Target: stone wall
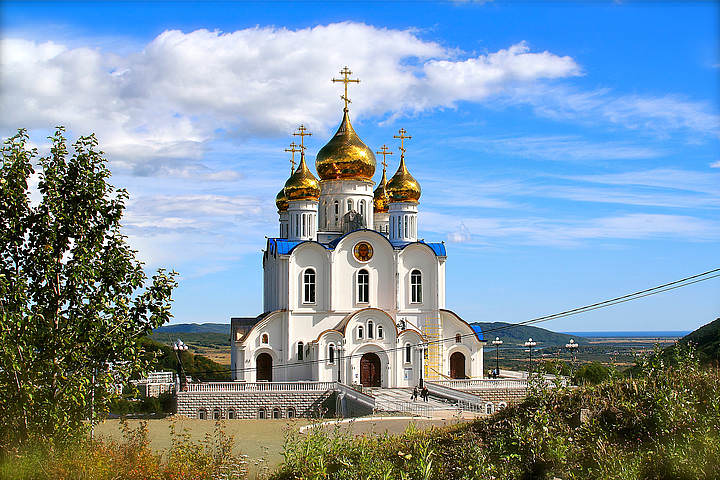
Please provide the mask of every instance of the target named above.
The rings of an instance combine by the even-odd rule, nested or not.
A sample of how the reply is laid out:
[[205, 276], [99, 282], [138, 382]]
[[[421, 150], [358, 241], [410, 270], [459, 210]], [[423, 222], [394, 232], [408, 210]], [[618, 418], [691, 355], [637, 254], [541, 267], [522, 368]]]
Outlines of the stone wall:
[[502, 402], [507, 405], [520, 403], [527, 396], [527, 390], [520, 388], [499, 388], [496, 389], [462, 390], [465, 392], [470, 393], [481, 398], [483, 402], [493, 403], [497, 409], [498, 404]]
[[335, 392], [329, 391], [289, 392], [177, 392], [177, 414], [193, 418], [199, 418], [201, 410], [205, 410], [207, 419], [213, 419], [217, 408], [221, 419], [230, 419], [231, 408], [234, 418], [260, 418], [261, 411], [264, 411], [264, 418], [273, 418], [275, 409], [279, 409], [279, 418], [333, 416], [335, 412]]

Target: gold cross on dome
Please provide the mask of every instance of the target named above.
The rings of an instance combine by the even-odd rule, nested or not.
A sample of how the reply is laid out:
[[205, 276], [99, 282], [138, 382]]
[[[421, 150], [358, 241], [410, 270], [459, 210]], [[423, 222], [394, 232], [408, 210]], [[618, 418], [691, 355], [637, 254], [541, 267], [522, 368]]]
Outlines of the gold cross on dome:
[[301, 159], [304, 158], [304, 151], [306, 148], [304, 145], [304, 136], [311, 136], [312, 134], [307, 131], [306, 127], [302, 124], [298, 128], [298, 132], [293, 133], [294, 136], [300, 136], [301, 140], [300, 148], [301, 158]]
[[390, 151], [385, 143], [381, 148], [381, 150], [376, 152], [375, 153], [383, 155], [383, 159], [381, 163], [383, 166], [384, 170], [386, 169], [387, 165], [386, 159], [386, 155], [391, 155], [394, 153]]
[[404, 139], [410, 139], [413, 137], [405, 135], [408, 132], [403, 128], [402, 127], [399, 131], [399, 135], [394, 135], [393, 138], [401, 139], [400, 140], [401, 144], [400, 146], [401, 156], [405, 157], [404, 156], [404, 154], [406, 150], [404, 147]]
[[291, 165], [291, 175], [294, 171], [296, 162], [295, 159], [295, 154], [296, 152], [300, 152], [301, 150], [295, 142], [290, 143], [290, 148], [287, 148], [283, 151], [288, 152], [292, 152], [292, 156], [290, 161]]
[[344, 111], [348, 111], [348, 103], [351, 103], [351, 101], [348, 97], [348, 83], [360, 83], [360, 79], [350, 79], [349, 77], [352, 73], [346, 65], [340, 72], [344, 78], [340, 79], [332, 78], [332, 82], [344, 82], [344, 95], [341, 96], [345, 103]]

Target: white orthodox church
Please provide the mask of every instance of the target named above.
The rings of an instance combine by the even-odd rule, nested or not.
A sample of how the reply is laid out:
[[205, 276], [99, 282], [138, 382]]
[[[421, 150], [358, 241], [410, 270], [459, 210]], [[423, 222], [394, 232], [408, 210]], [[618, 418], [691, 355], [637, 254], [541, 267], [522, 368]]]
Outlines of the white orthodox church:
[[481, 378], [483, 374], [483, 335], [445, 306], [445, 267], [447, 259], [445, 244], [418, 240], [418, 211], [421, 188], [406, 166], [405, 131], [400, 129], [400, 160], [396, 173], [387, 181], [385, 155], [391, 154], [383, 145], [382, 177], [375, 188], [376, 160], [373, 151], [362, 142], [350, 123], [347, 95], [349, 69], [343, 72], [345, 107], [341, 124], [333, 137], [315, 156], [316, 177], [305, 161], [304, 126], [299, 129], [300, 145], [293, 144], [288, 151], [300, 153], [300, 161], [275, 199], [279, 215], [279, 236], [268, 239], [262, 258], [264, 277], [264, 313], [254, 318], [232, 318], [231, 365], [235, 381], [338, 381], [350, 385], [391, 388], [417, 385], [421, 379]]

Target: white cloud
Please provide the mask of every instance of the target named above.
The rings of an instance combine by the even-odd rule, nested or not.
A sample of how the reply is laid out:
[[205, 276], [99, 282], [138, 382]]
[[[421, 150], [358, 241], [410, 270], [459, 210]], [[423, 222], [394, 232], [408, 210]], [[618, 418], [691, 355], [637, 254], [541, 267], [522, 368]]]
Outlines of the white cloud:
[[720, 168], [720, 161], [717, 161], [711, 164], [710, 165], [711, 168]]
[[19, 127], [47, 129], [61, 123], [70, 127], [76, 135], [96, 131], [103, 147], [117, 165], [141, 175], [184, 175], [201, 163], [211, 141], [218, 139], [285, 134], [302, 122], [314, 129], [326, 130], [337, 122], [339, 114], [339, 87], [328, 82], [341, 66], [348, 63], [364, 83], [351, 92], [355, 116], [399, 114], [453, 105], [462, 100], [474, 101], [543, 79], [561, 78], [579, 74], [579, 68], [572, 58], [547, 52], [532, 53], [525, 42], [485, 55], [459, 59], [456, 51], [418, 37], [414, 31], [380, 28], [363, 24], [346, 22], [295, 30], [280, 28], [252, 28], [229, 33], [201, 30], [185, 33], [174, 30], [165, 31], [137, 52], [117, 54], [97, 49], [18, 39], [4, 39], [0, 45], [0, 84], [1, 130], [10, 131]]

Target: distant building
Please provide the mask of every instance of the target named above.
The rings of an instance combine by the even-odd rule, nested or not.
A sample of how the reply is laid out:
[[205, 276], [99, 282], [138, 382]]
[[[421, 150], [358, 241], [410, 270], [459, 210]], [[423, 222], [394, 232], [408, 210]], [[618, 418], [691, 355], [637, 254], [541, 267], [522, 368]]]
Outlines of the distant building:
[[176, 373], [171, 371], [156, 371], [148, 374], [149, 377], [131, 382], [139, 389], [141, 395], [145, 397], [157, 397], [164, 393], [174, 393], [177, 389], [176, 382], [178, 381]]

